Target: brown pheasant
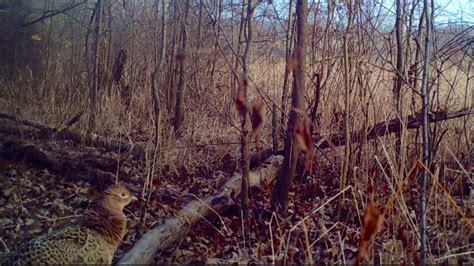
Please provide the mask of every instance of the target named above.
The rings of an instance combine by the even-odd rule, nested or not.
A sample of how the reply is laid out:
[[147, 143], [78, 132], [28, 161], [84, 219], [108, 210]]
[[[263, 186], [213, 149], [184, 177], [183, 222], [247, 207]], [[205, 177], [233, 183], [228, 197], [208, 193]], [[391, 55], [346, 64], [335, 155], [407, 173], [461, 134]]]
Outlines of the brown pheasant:
[[70, 264], [74, 263], [97, 264], [111, 264], [113, 256], [126, 233], [126, 227], [127, 219], [123, 212], [123, 208], [136, 199], [126, 188], [120, 185], [114, 185], [105, 190], [91, 205], [91, 206], [82, 216], [79, 223], [75, 226], [69, 227], [37, 239], [33, 239], [24, 246], [0, 260], [2, 265], [6, 264], [10, 265], [39, 264]]

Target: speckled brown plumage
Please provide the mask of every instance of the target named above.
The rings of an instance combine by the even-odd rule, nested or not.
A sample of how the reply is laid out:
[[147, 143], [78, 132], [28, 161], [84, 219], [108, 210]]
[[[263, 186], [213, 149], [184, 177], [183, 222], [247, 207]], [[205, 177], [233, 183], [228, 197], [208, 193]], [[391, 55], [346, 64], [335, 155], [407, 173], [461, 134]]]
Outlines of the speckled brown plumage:
[[94, 201], [91, 206], [82, 216], [79, 223], [75, 226], [71, 226], [43, 237], [32, 240], [14, 252], [10, 253], [0, 261], [2, 265], [47, 264], [67, 264], [76, 263], [99, 264], [111, 264], [113, 256], [126, 233], [126, 227], [127, 219], [123, 212], [123, 208], [136, 198], [124, 187], [120, 185], [116, 185], [109, 188]]

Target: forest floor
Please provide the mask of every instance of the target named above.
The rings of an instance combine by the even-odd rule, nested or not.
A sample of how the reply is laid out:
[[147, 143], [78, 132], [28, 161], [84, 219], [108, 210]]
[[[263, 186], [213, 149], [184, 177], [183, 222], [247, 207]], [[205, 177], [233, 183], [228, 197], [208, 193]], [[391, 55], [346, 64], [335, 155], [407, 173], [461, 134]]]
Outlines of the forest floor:
[[[295, 180], [290, 197], [288, 215], [284, 218], [275, 216], [270, 210], [273, 185], [269, 184], [252, 192], [252, 211], [248, 219], [241, 219], [237, 198], [234, 205], [223, 213], [202, 219], [192, 227], [185, 239], [156, 259], [155, 263], [179, 263], [202, 262], [210, 263], [237, 262], [273, 263], [277, 262], [306, 263], [314, 262], [349, 263], [357, 256], [360, 231], [364, 214], [363, 196], [372, 195], [380, 207], [390, 198], [388, 185], [381, 180], [373, 184], [376, 189], [367, 187], [352, 179], [347, 183], [351, 186], [342, 200], [327, 200], [340, 192], [337, 169], [318, 164], [318, 178], [307, 176], [302, 180]], [[61, 174], [27, 161], [12, 161], [0, 158], [0, 227], [2, 246], [1, 251], [13, 250], [21, 244], [31, 239], [61, 228], [73, 221], [87, 208], [96, 190], [90, 183], [79, 180], [72, 182]], [[115, 259], [122, 257], [138, 240], [142, 234], [172, 216], [195, 196], [203, 197], [217, 193], [220, 184], [234, 172], [236, 164], [229, 155], [229, 159], [220, 165], [218, 171], [211, 175], [191, 176], [184, 171], [166, 175], [164, 171], [155, 183], [156, 189], [153, 193], [144, 220], [140, 218], [144, 205], [143, 200], [127, 207], [125, 213], [129, 219], [129, 231], [115, 255]], [[419, 254], [415, 248], [416, 239], [409, 226], [402, 221], [391, 220], [376, 240], [370, 256], [382, 261], [417, 262]], [[66, 142], [55, 141], [47, 145], [43, 142], [33, 141], [45, 149], [50, 145], [61, 146], [70, 151], [93, 153], [102, 157], [120, 161], [119, 181], [127, 186], [134, 195], [141, 196], [144, 172], [143, 163], [131, 157]], [[453, 212], [442, 218], [445, 224], [451, 224], [451, 236], [458, 239], [462, 250], [472, 250], [474, 236], [461, 225], [458, 213]], [[413, 210], [410, 214], [415, 215], [418, 204], [417, 181], [404, 188], [410, 193], [405, 193], [403, 200]], [[442, 246], [438, 251], [439, 242], [437, 235], [446, 235], [447, 232], [430, 231], [432, 251], [435, 258], [449, 255]], [[456, 197], [472, 222], [474, 201], [474, 196], [472, 192], [469, 197], [462, 196]], [[457, 256], [445, 262], [473, 262], [472, 252], [464, 256]], [[0, 139], [9, 137], [2, 133]], [[107, 169], [113, 173], [117, 169]]]

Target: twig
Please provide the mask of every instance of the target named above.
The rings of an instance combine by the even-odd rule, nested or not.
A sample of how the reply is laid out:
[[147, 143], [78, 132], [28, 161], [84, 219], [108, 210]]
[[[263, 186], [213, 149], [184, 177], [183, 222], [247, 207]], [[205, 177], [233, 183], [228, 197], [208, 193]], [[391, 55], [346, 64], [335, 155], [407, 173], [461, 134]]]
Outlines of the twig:
[[438, 262], [446, 259], [455, 257], [468, 255], [473, 254], [474, 254], [474, 251], [467, 251], [465, 252], [454, 254], [447, 255], [439, 258], [436, 258], [435, 261]]
[[435, 178], [433, 173], [429, 170], [429, 168], [420, 161], [419, 160], [419, 165], [424, 169], [438, 186], [445, 194], [448, 199], [466, 223], [470, 226], [471, 230], [474, 230], [474, 226], [472, 223], [453, 198], [445, 187]]
[[11, 252], [7, 245], [6, 244], [0, 236], [0, 243], [3, 247], [6, 252], [6, 253], [10, 253]]
[[88, 1], [83, 1], [78, 3], [77, 3], [58, 10], [49, 11], [45, 12], [42, 16], [32, 21], [21, 25], [21, 27], [26, 27], [32, 25], [41, 21], [48, 18], [61, 14], [77, 7], [87, 2]]

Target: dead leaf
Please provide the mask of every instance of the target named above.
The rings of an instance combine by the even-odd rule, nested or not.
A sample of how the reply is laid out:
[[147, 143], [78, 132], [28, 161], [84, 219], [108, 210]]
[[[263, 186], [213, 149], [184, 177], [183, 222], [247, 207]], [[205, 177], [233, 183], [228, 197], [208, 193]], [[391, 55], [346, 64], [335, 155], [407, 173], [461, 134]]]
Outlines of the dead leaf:
[[244, 117], [246, 116], [248, 110], [247, 103], [247, 99], [246, 92], [248, 84], [248, 81], [246, 76], [242, 74], [240, 81], [240, 85], [238, 89], [236, 98], [235, 100], [236, 108], [241, 116]]
[[408, 232], [405, 229], [402, 225], [399, 225], [397, 229], [396, 239], [400, 241], [401, 241], [403, 247], [406, 251], [409, 247], [410, 241]]
[[265, 114], [263, 106], [263, 102], [259, 100], [256, 100], [253, 105], [252, 110], [251, 118], [252, 130], [251, 139], [254, 139], [258, 134], [264, 124]]
[[294, 133], [297, 143], [301, 149], [302, 151], [307, 152], [310, 150], [310, 146], [312, 145], [308, 145], [308, 135], [305, 128], [304, 129], [304, 125], [300, 124], [295, 128]]
[[292, 57], [288, 62], [288, 68], [291, 72], [292, 71], [297, 67], [299, 63], [297, 59], [294, 57]]
[[9, 197], [12, 193], [14, 193], [15, 188], [13, 187], [9, 189], [4, 189], [2, 192], [5, 197]]
[[5, 227], [13, 223], [13, 220], [9, 219], [0, 219], [0, 227]]
[[40, 41], [43, 39], [37, 34], [32, 35], [30, 38], [32, 39], [30, 40], [36, 41]]
[[310, 129], [310, 124], [306, 118], [305, 118], [302, 124], [297, 125], [294, 131], [294, 136], [295, 134], [296, 141], [299, 146], [305, 153], [305, 163], [304, 163], [306, 172], [310, 172], [311, 170], [312, 162], [314, 153], [314, 149], [313, 142]]
[[367, 249], [370, 244], [374, 239], [376, 235], [380, 230], [382, 226], [383, 222], [383, 211], [379, 210], [378, 208], [374, 207], [372, 202], [369, 202], [367, 206], [366, 212], [364, 216], [364, 221], [359, 242], [358, 255], [354, 261], [352, 265], [358, 265], [364, 259], [366, 255]]

